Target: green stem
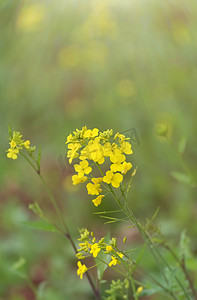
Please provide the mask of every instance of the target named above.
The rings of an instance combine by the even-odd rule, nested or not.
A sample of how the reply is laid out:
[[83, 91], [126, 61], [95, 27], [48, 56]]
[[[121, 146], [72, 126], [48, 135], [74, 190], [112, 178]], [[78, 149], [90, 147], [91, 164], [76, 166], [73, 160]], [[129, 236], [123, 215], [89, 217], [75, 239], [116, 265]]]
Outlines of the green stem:
[[[109, 187], [114, 197], [118, 204], [130, 220], [138, 229], [144, 239], [144, 240], [148, 242], [149, 249], [156, 260], [157, 262], [157, 256], [159, 257], [164, 264], [169, 270], [169, 271], [173, 271], [172, 270], [168, 263], [155, 246], [148, 234], [147, 232], [141, 225], [137, 220], [135, 216], [131, 210], [129, 208], [128, 204], [126, 203], [127, 208], [123, 206], [121, 202], [117, 197], [112, 188], [110, 184], [108, 184]], [[185, 288], [177, 276], [175, 276], [175, 279], [182, 290], [186, 297], [186, 299], [190, 300], [190, 298]], [[97, 166], [102, 176], [103, 176], [103, 173], [98, 163], [96, 163]], [[168, 280], [165, 274], [162, 271], [166, 283], [168, 283]], [[124, 192], [121, 187], [121, 191], [123, 196], [125, 200], [125, 202], [127, 202], [125, 197]], [[172, 293], [174, 292], [167, 291], [170, 292], [171, 296], [174, 295], [172, 296], [177, 297]]]
[[[75, 253], [78, 253], [74, 242], [69, 232], [68, 228], [66, 224], [59, 208], [53, 195], [40, 172], [40, 170], [36, 168], [29, 158], [23, 153], [20, 150], [20, 153], [26, 160], [28, 162], [38, 175], [40, 179], [43, 184], [45, 189], [54, 208], [59, 218], [61, 219], [64, 230], [62, 231], [61, 229], [61, 231], [64, 235], [70, 242]], [[94, 284], [88, 272], [88, 271], [85, 273], [89, 283], [96, 298], [96, 300], [100, 300], [100, 294], [98, 289], [96, 289]]]

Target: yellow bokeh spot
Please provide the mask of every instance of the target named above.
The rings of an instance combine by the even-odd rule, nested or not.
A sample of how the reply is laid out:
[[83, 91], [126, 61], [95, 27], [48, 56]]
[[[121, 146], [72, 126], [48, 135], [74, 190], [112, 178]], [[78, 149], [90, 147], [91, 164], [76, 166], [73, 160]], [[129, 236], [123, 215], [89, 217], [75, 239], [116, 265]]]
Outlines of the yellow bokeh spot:
[[59, 64], [64, 67], [72, 68], [79, 65], [79, 64], [81, 60], [81, 52], [79, 48], [75, 45], [71, 45], [64, 48], [59, 52], [58, 59]]
[[22, 30], [27, 31], [32, 31], [40, 29], [42, 23], [45, 15], [44, 7], [42, 5], [38, 4], [33, 4], [35, 5], [30, 5], [26, 7], [23, 8], [20, 13], [17, 20], [17, 27]]
[[186, 45], [190, 43], [191, 39], [190, 33], [188, 29], [185, 25], [177, 23], [174, 23], [172, 29], [173, 33], [173, 37], [176, 43], [180, 45]]
[[120, 96], [126, 98], [133, 96], [135, 93], [135, 89], [134, 85], [132, 81], [128, 79], [125, 79], [121, 80], [118, 84], [117, 89]]

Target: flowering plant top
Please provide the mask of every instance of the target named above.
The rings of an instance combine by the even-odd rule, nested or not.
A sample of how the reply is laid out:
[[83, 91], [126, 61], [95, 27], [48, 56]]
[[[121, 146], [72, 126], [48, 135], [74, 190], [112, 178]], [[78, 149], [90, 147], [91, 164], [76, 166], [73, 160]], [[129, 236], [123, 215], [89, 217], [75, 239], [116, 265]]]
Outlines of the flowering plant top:
[[[80, 163], [73, 165], [77, 174], [72, 176], [73, 186], [84, 182], [89, 181], [86, 186], [88, 194], [98, 196], [92, 200], [95, 206], [100, 205], [105, 195], [102, 194], [102, 189], [101, 184], [107, 184], [108, 187], [119, 188], [125, 174], [132, 168], [132, 164], [126, 161], [126, 155], [129, 155], [133, 153], [129, 139], [125, 137], [125, 135], [119, 133], [113, 134], [113, 130], [107, 130], [102, 132], [95, 128], [91, 130], [85, 126], [80, 130], [76, 129], [73, 133], [68, 135], [66, 143], [68, 147], [67, 155], [70, 165], [74, 160], [78, 159]], [[93, 165], [97, 165], [100, 172], [101, 177], [93, 177]], [[101, 168], [101, 165], [108, 161], [110, 163], [109, 170], [104, 174]]]

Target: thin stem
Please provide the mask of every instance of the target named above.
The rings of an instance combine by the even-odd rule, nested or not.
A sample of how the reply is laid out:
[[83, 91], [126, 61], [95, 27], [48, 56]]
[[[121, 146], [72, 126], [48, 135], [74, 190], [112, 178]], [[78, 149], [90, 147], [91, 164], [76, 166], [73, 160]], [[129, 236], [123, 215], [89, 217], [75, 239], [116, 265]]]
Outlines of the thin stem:
[[[64, 235], [70, 242], [75, 253], [78, 253], [74, 242], [69, 232], [68, 228], [66, 224], [59, 208], [53, 195], [40, 172], [41, 171], [37, 169], [31, 161], [25, 154], [20, 151], [21, 154], [31, 166], [35, 171], [38, 175], [40, 179], [43, 184], [51, 202], [57, 214], [61, 220], [64, 228], [65, 232], [62, 232]], [[100, 294], [98, 289], [96, 289], [94, 284], [88, 272], [88, 271], [85, 273], [89, 283], [95, 296], [97, 300], [100, 300]]]
[[[153, 243], [148, 234], [137, 220], [135, 216], [132, 211], [131, 212], [129, 208], [127, 204], [127, 206], [128, 212], [125, 208], [116, 196], [116, 195], [112, 189], [112, 188], [109, 183], [108, 185], [109, 187], [112, 191], [112, 193], [115, 199], [118, 203], [119, 205], [132, 222], [133, 223], [134, 223], [142, 235], [144, 239], [148, 241], [148, 245], [151, 252], [154, 257], [155, 258], [156, 258], [154, 252], [155, 251], [159, 257], [170, 271], [172, 271], [171, 267], [169, 265], [165, 259], [158, 250]], [[185, 288], [177, 276], [175, 276], [175, 279], [184, 293], [187, 299], [190, 300], [190, 298]], [[168, 281], [164, 273], [163, 274], [163, 275], [166, 281], [168, 282]], [[123, 197], [126, 199], [123, 193]]]
[[184, 257], [180, 262], [177, 256], [174, 252], [169, 245], [164, 244], [163, 247], [167, 249], [171, 254], [173, 257], [177, 262], [181, 268], [189, 284], [191, 290], [195, 300], [196, 298], [197, 300], [197, 293], [195, 289], [192, 281], [189, 275], [187, 270], [186, 269]]

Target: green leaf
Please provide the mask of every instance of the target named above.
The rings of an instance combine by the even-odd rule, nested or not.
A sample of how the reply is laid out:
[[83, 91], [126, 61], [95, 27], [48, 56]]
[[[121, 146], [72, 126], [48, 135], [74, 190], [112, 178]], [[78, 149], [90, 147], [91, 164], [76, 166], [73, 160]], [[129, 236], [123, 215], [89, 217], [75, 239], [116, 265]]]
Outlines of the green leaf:
[[189, 247], [190, 241], [190, 239], [188, 238], [186, 234], [186, 230], [183, 230], [182, 234], [181, 232], [180, 247], [180, 257], [186, 259], [187, 261], [187, 259], [192, 257], [192, 255]]
[[171, 172], [172, 177], [173, 177], [178, 181], [182, 183], [188, 184], [192, 184], [192, 180], [190, 176], [184, 173], [178, 172]]
[[186, 137], [183, 137], [180, 141], [178, 145], [178, 151], [181, 155], [182, 154], [184, 153], [187, 141]]
[[38, 220], [40, 221], [32, 221], [34, 222], [28, 221], [22, 222], [22, 224], [23, 224], [30, 228], [38, 230], [53, 232], [59, 232], [57, 228], [52, 224], [43, 220]]

